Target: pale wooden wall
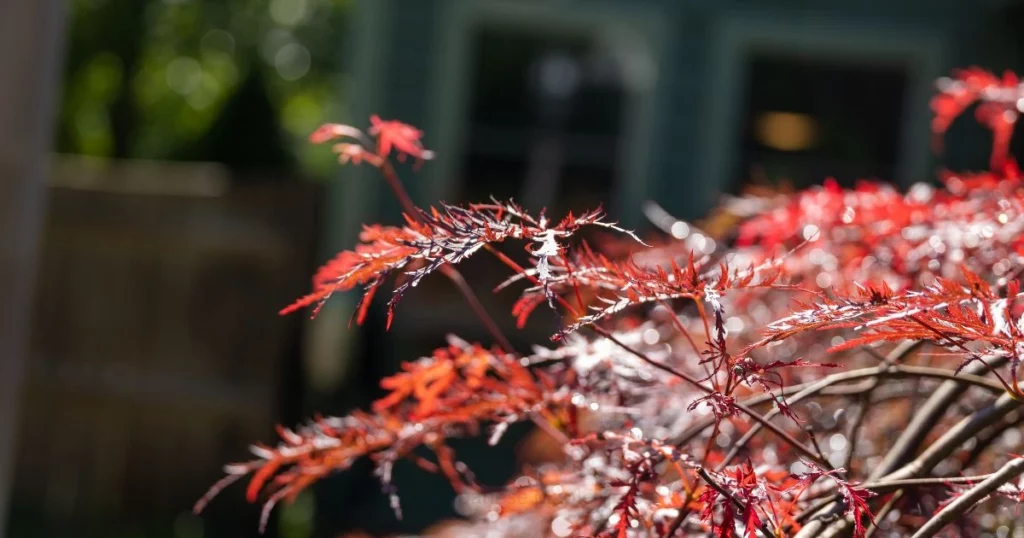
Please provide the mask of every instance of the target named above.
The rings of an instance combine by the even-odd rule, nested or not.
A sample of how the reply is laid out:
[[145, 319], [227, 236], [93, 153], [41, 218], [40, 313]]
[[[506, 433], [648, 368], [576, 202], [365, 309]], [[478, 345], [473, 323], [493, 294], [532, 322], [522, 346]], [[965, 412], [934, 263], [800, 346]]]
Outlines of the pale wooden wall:
[[307, 289], [311, 269], [317, 187], [299, 182], [246, 185], [233, 184], [216, 166], [163, 163], [121, 163], [111, 166], [61, 158], [55, 168], [40, 260], [32, 334], [30, 367], [27, 371], [15, 486], [18, 504], [29, 504], [66, 527], [93, 522], [167, 520], [186, 511], [228, 462], [246, 458], [248, 443], [271, 440], [272, 425], [280, 419], [279, 391], [288, 361], [300, 361], [295, 349], [302, 317], [278, 317], [277, 310]]

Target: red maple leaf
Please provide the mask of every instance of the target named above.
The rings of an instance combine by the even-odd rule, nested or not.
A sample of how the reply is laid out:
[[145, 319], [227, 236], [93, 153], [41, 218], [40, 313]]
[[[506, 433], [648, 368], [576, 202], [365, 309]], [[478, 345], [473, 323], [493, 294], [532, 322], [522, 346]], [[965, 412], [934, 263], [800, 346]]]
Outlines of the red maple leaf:
[[434, 155], [432, 151], [426, 150], [420, 141], [423, 135], [422, 131], [408, 124], [395, 120], [382, 120], [378, 115], [372, 115], [370, 119], [372, 123], [368, 133], [377, 137], [377, 154], [383, 158], [388, 157], [393, 149], [398, 153], [398, 157], [401, 162], [408, 155], [420, 161], [432, 159]]

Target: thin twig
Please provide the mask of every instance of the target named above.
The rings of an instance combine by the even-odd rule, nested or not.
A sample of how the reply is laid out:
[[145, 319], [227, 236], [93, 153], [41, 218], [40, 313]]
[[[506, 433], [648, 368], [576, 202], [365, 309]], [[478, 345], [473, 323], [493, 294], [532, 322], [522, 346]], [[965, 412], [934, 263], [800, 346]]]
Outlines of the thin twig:
[[857, 409], [847, 436], [849, 447], [842, 466], [848, 473], [852, 471], [852, 464], [856, 450], [857, 442], [861, 428], [865, 419], [869, 413], [869, 408], [871, 404], [871, 398], [876, 388], [881, 384], [879, 380], [875, 379], [867, 390], [859, 396], [858, 401]]
[[[859, 396], [857, 411], [847, 436], [849, 447], [842, 466], [848, 473], [852, 472], [852, 465], [856, 451], [858, 437], [864, 421], [870, 411], [871, 400], [875, 390], [881, 385], [881, 380], [877, 378], [872, 380], [869, 388]], [[881, 358], [883, 366], [891, 366], [901, 361], [912, 351], [919, 346], [920, 341], [906, 344], [907, 349], [898, 347], [890, 354]], [[922, 378], [916, 378], [914, 382], [915, 388], [915, 394]], [[863, 348], [869, 350], [873, 354], [878, 354], [875, 350], [868, 348]]]
[[897, 470], [886, 475], [882, 480], [888, 481], [916, 477], [931, 471], [935, 466], [983, 429], [999, 421], [1008, 413], [1020, 407], [1022, 403], [1008, 394], [1003, 394], [998, 399], [969, 416], [965, 417], [929, 446], [918, 458]]
[[869, 521], [865, 534], [865, 538], [871, 538], [876, 531], [878, 530], [881, 523], [895, 507], [897, 502], [901, 499], [904, 494], [902, 490], [895, 492], [875, 515], [873, 521]]
[[[480, 320], [499, 346], [505, 351], [511, 353], [515, 352], [514, 348], [496, 323], [486, 310], [475, 293], [458, 270], [449, 264], [445, 264], [440, 267], [440, 271], [452, 282], [463, 296], [476, 316]], [[423, 221], [392, 165], [385, 160], [380, 168], [383, 176], [403, 210], [409, 217], [421, 223]]]
[[[868, 378], [882, 377], [895, 379], [921, 377], [953, 381], [958, 385], [962, 384], [984, 388], [997, 393], [1002, 393], [1005, 389], [1001, 384], [971, 373], [965, 372], [958, 374], [951, 370], [927, 367], [911, 366], [899, 366], [895, 367], [874, 367], [833, 374], [820, 380], [782, 388], [780, 394], [787, 397], [792, 404], [807, 396], [824, 392], [836, 384]], [[705, 429], [712, 426], [714, 422], [714, 418], [707, 418], [695, 424], [674, 443], [677, 447], [681, 447], [698, 435]], [[768, 393], [745, 400], [744, 405], [753, 406], [774, 401], [774, 397]], [[812, 388], [816, 389], [804, 396], [796, 397], [801, 393]], [[770, 413], [766, 417], [774, 417], [777, 413]], [[868, 389], [866, 388], [854, 391], [858, 393]]]
[[1018, 426], [1024, 422], [1024, 413], [1018, 412], [1011, 413], [1006, 420], [988, 432], [978, 437], [976, 445], [964, 459], [961, 463], [961, 469], [967, 469], [989, 448], [993, 446], [994, 442], [1008, 430]]
[[860, 486], [864, 488], [868, 489], [875, 493], [886, 493], [894, 490], [912, 487], [947, 486], [953, 484], [971, 484], [982, 481], [992, 476], [992, 473], [983, 475], [962, 477], [937, 477], [905, 479], [865, 483]]
[[[812, 449], [799, 441], [787, 432], [764, 418], [752, 408], [738, 401], [734, 406], [762, 426], [768, 429], [781, 438], [788, 444], [806, 457], [827, 468], [831, 468], [830, 463]], [[609, 332], [599, 326], [593, 325], [590, 328], [616, 345], [650, 365], [656, 368], [676, 376], [686, 381], [706, 394], [715, 394], [714, 390], [704, 385], [697, 379], [686, 373], [654, 360], [627, 345], [616, 338]]]
[[982, 501], [990, 494], [1004, 484], [1024, 473], [1024, 458], [1015, 458], [1003, 466], [1000, 470], [994, 473], [980, 483], [968, 490], [958, 498], [946, 506], [927, 522], [914, 534], [911, 538], [928, 538], [936, 535], [939, 531], [965, 513], [976, 504]]
[[[929, 445], [923, 453], [909, 463], [879, 479], [869, 480], [873, 482], [884, 482], [915, 478], [929, 472], [944, 459], [981, 431], [1002, 419], [1005, 415], [1021, 407], [1022, 403], [1012, 395], [1004, 393], [998, 399], [966, 417], [949, 429], [938, 439]], [[853, 523], [849, 516], [838, 519], [824, 530], [824, 520], [834, 515], [843, 514], [843, 503], [835, 502], [815, 514], [815, 520], [811, 521], [797, 534], [796, 538], [805, 538], [837, 535]]]
[[[826, 388], [837, 383], [865, 377], [872, 377], [876, 379], [888, 377], [900, 377], [900, 373], [906, 377], [921, 378], [928, 377], [948, 379], [952, 378], [988, 388], [997, 392], [1003, 392], [1002, 386], [985, 378], [976, 376], [969, 376], [965, 374], [958, 376], [953, 372], [939, 369], [923, 367], [889, 367], [881, 366], [838, 374], [824, 378], [811, 384], [793, 396], [787, 397], [788, 403], [795, 404], [806, 398], [818, 394]], [[737, 456], [742, 449], [760, 430], [760, 426], [756, 425], [749, 430], [736, 442], [719, 467], [723, 468]], [[774, 408], [764, 416], [765, 420], [770, 420], [781, 413], [780, 408]], [[912, 349], [905, 349], [908, 353]], [[869, 387], [869, 391], [874, 389]]]
[[[877, 479], [891, 472], [908, 461], [917, 450], [928, 434], [945, 414], [951, 403], [958, 399], [968, 388], [968, 383], [958, 376], [955, 380], [952, 379], [940, 385], [920, 409], [916, 410], [910, 422], [884, 457], [882, 461], [868, 477], [869, 481]], [[988, 369], [985, 365], [974, 363], [964, 368], [960, 373], [979, 376], [985, 373]], [[994, 361], [1001, 361], [998, 357]]]

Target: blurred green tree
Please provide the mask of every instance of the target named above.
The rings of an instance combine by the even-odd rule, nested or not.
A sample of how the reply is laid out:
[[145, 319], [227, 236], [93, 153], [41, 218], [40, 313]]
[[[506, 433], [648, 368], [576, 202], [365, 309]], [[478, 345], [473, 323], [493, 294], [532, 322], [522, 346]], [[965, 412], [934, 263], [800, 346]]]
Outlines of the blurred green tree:
[[57, 151], [98, 157], [220, 161], [237, 168], [299, 169], [312, 176], [326, 174], [333, 162], [327, 154], [308, 150], [303, 138], [325, 117], [340, 117], [347, 79], [340, 69], [349, 0], [73, 0], [65, 66], [64, 91], [58, 124]]

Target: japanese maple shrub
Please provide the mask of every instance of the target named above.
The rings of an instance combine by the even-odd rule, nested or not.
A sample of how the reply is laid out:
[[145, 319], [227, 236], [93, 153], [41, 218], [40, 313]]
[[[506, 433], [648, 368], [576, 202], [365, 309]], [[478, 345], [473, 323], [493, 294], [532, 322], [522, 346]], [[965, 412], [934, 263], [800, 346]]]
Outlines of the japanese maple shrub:
[[[316, 419], [296, 429], [280, 427], [277, 445], [253, 445], [254, 460], [226, 466], [227, 475], [196, 506], [197, 511], [232, 481], [248, 478], [247, 499], [264, 503], [264, 514], [329, 473], [345, 470], [362, 457], [371, 460], [399, 515], [401, 505], [390, 481], [394, 462], [409, 458], [428, 472], [443, 473], [465, 500], [466, 520], [450, 530], [469, 536], [829, 536], [914, 535], [1002, 533], [1021, 523], [1013, 505], [1022, 499], [1020, 443], [1024, 395], [1017, 377], [1024, 345], [1024, 302], [1017, 279], [1024, 267], [1024, 183], [1007, 149], [1024, 91], [1016, 77], [970, 69], [938, 82], [933, 130], [938, 137], [970, 107], [994, 136], [991, 170], [977, 173], [942, 172], [935, 186], [921, 182], [903, 193], [888, 185], [863, 181], [849, 191], [832, 182], [793, 194], [750, 195], [726, 201], [723, 212], [739, 223], [729, 242], [647, 207], [658, 234], [643, 241], [605, 218], [601, 210], [559, 217], [530, 214], [510, 200], [420, 209], [411, 204], [390, 159], [431, 160], [416, 127], [372, 117], [369, 130], [325, 124], [310, 137], [314, 143], [331, 142], [341, 162], [375, 167], [404, 209], [404, 226], [365, 226], [358, 245], [332, 259], [314, 276], [313, 291], [281, 313], [310, 308], [314, 314], [333, 294], [359, 288], [363, 296], [354, 320], [363, 323], [373, 294], [387, 288], [389, 325], [403, 295], [437, 271], [453, 281], [492, 336], [489, 343], [471, 343], [450, 335], [448, 345], [404, 364], [400, 372], [380, 382], [389, 393], [365, 411]], [[478, 486], [447, 440], [488, 430], [494, 444], [511, 423], [530, 421], [561, 446], [561, 457], [504, 485]], [[499, 290], [519, 289], [513, 313], [521, 327], [539, 307], [556, 310], [563, 322], [550, 342], [527, 353], [514, 349], [457, 271], [459, 262], [476, 255], [498, 257], [510, 270]], [[571, 248], [573, 235], [592, 226], [621, 236], [599, 245]], [[531, 262], [523, 267], [502, 251], [511, 244], [527, 249]]]

